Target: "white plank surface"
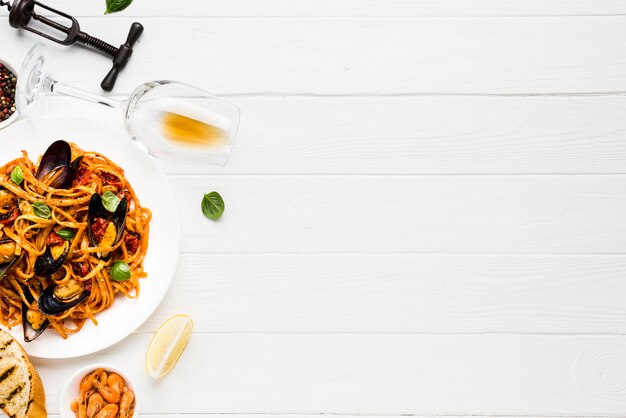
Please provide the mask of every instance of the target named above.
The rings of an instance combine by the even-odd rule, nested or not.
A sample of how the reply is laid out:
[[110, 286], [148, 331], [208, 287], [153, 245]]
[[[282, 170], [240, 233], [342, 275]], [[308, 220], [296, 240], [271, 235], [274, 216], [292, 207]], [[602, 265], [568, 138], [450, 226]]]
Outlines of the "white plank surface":
[[[626, 310], [626, 283], [624, 279], [626, 260], [625, 256], [530, 256], [378, 255], [185, 255], [181, 257], [174, 285], [157, 313], [140, 329], [139, 333], [151, 333], [168, 317], [183, 312], [195, 318], [197, 332], [226, 333], [380, 333], [448, 333], [625, 334]], [[190, 303], [190, 294], [198, 303]]]
[[[242, 111], [244, 115], [233, 154], [226, 167], [158, 162], [167, 174], [473, 174], [626, 174], [626, 143], [623, 139], [626, 131], [626, 96], [529, 97], [384, 97], [242, 97], [230, 98]], [[98, 105], [57, 97], [47, 100], [44, 107], [49, 112], [88, 117], [101, 110]], [[116, 111], [104, 109], [97, 117], [110, 126], [120, 126], [120, 116]]]
[[[626, 337], [620, 336], [506, 336], [336, 335], [219, 335], [198, 333], [193, 336], [186, 351], [172, 374], [155, 383], [144, 371], [142, 361], [150, 335], [135, 335], [99, 355], [63, 362], [37, 361], [37, 365], [45, 381], [63, 381], [68, 375], [68, 371], [97, 360], [113, 362], [127, 370], [141, 389], [144, 413], [259, 413], [322, 414], [513, 415], [585, 415], [622, 416], [626, 403], [623, 352], [626, 348]], [[52, 412], [57, 412], [56, 402], [60, 387], [50, 387], [48, 391]]]
[[[269, 18], [265, 19], [229, 18], [206, 21], [202, 19], [143, 18], [146, 30], [116, 88], [117, 93], [129, 93], [140, 83], [154, 79], [168, 79], [190, 81], [218, 94], [400, 95], [436, 93], [453, 94], [552, 94], [626, 91], [626, 52], [621, 41], [626, 37], [626, 16], [609, 17], [444, 19], [440, 18], [356, 19]], [[101, 80], [111, 67], [110, 60], [77, 48], [54, 46], [57, 74], [79, 87], [97, 89]], [[129, 17], [92, 18], [82, 26], [94, 34], [112, 34], [106, 38], [110, 43], [121, 44], [132, 21]], [[0, 23], [0, 39], [12, 39], [3, 55], [11, 62], [19, 63], [34, 40], [34, 35], [23, 33], [18, 37], [3, 19]], [[206, 61], [189, 60], [199, 53]]]
[[[137, 0], [121, 15], [138, 17], [153, 16], [178, 16], [201, 17], [381, 17], [485, 16], [561, 16], [584, 15], [626, 15], [626, 6], [619, 0], [531, 0], [524, 1], [510, 0], [476, 0], [471, 2], [464, 0], [303, 0], [269, 0], [261, 2], [253, 0], [231, 0], [227, 1], [205, 0], [201, 3], [191, 0], [180, 0], [175, 3], [165, 0]], [[78, 16], [101, 16], [105, 9], [102, 2], [75, 0], [56, 0], [54, 4], [59, 9]]]
[[[181, 211], [182, 251], [186, 253], [485, 253], [624, 253], [626, 249], [626, 223], [618, 221], [626, 211], [625, 176], [582, 176], [273, 176], [220, 176], [206, 177], [174, 176], [168, 177]], [[227, 211], [219, 222], [210, 222], [203, 217], [200, 206], [203, 193], [218, 190], [227, 202]]]
[[[95, 361], [111, 361], [134, 375], [148, 417], [310, 418], [324, 414], [345, 416], [470, 416], [619, 417], [626, 411], [626, 303], [626, 222], [626, 144], [626, 23], [626, 3], [615, 0], [427, 0], [355, 1], [137, 0], [123, 14], [101, 17], [104, 1], [56, 0], [53, 5], [81, 17], [82, 28], [115, 44], [121, 43], [132, 20], [141, 20], [147, 29], [114, 93], [122, 96], [141, 82], [161, 78], [179, 79], [226, 96], [243, 109], [241, 130], [231, 161], [224, 169], [159, 162], [176, 194], [182, 218], [182, 254], [174, 286], [157, 312], [132, 336], [105, 352], [69, 361], [35, 360], [46, 385], [50, 412], [58, 413], [58, 395], [67, 377], [80, 366]], [[142, 366], [149, 337], [163, 320], [176, 313], [188, 313], [195, 319], [195, 334], [174, 373], [158, 383], [150, 381]], [[55, 75], [71, 84], [94, 91], [111, 64], [102, 56], [51, 45]], [[91, 118], [123, 130], [119, 115], [96, 106], [57, 98], [46, 103], [44, 112]], [[17, 65], [36, 38], [9, 28], [0, 12], [0, 57]], [[198, 207], [203, 193], [216, 189], [226, 198], [227, 212], [217, 224], [203, 218]]]

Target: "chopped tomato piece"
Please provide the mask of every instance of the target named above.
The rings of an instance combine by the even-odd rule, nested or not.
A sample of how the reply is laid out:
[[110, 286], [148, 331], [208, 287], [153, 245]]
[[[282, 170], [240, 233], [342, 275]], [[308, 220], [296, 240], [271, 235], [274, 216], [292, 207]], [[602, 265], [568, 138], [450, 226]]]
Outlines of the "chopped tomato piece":
[[124, 198], [126, 198], [129, 205], [131, 200], [131, 195], [129, 191], [127, 190], [122, 190], [124, 191], [120, 191], [116, 196], [121, 200]]
[[12, 213], [6, 215], [6, 219], [2, 219], [0, 220], [0, 224], [7, 225], [8, 225], [12, 224], [19, 215], [19, 211], [16, 209], [14, 209]]
[[89, 265], [86, 263], [82, 262], [78, 262], [75, 266], [78, 273], [81, 277], [82, 277], [86, 276], [89, 272]]
[[64, 240], [63, 238], [58, 235], [55, 231], [52, 231], [48, 236], [47, 240], [46, 241], [46, 245], [50, 246], [54, 246], [63, 244]]
[[105, 185], [110, 185], [119, 188], [121, 188], [122, 184], [122, 181], [116, 176], [112, 174], [108, 173], [101, 173], [100, 176], [103, 181]]
[[124, 240], [124, 244], [127, 250], [131, 253], [135, 253], [139, 247], [140, 243], [140, 235], [135, 233], [128, 230], [125, 231]]
[[104, 235], [110, 221], [103, 218], [96, 218], [94, 222], [91, 227], [92, 228], [92, 232], [96, 241], [99, 242], [101, 241]]
[[76, 174], [72, 184], [74, 186], [81, 185], [85, 185], [90, 182], [89, 181], [91, 177], [91, 171], [81, 166], [78, 170]]
[[92, 287], [92, 280], [94, 279], [91, 279], [91, 280], [83, 282], [83, 287], [84, 287], [86, 291], [91, 291]]

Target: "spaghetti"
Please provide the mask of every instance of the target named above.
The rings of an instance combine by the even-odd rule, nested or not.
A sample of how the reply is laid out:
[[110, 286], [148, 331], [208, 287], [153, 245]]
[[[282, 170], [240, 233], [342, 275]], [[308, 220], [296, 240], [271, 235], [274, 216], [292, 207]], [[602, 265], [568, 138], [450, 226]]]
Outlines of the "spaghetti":
[[[36, 165], [23, 150], [22, 156], [0, 167], [0, 324], [11, 328], [23, 322], [26, 341], [34, 339], [47, 327], [52, 328], [62, 337], [79, 332], [88, 319], [97, 325], [96, 314], [114, 305], [116, 294], [134, 298], [139, 297], [140, 285], [139, 280], [147, 276], [143, 264], [148, 245], [150, 210], [142, 207], [132, 187], [124, 175], [123, 169], [101, 154], [83, 150], [74, 144], [56, 141]], [[114, 223], [112, 211], [108, 216], [93, 217], [93, 200], [100, 202], [101, 196], [109, 196], [109, 205], [124, 205], [121, 224]], [[48, 153], [59, 144], [71, 150], [71, 160], [48, 158]], [[60, 166], [42, 176], [43, 158]], [[125, 268], [121, 277], [113, 270], [121, 263]], [[26, 338], [29, 326], [37, 335]], [[47, 301], [55, 308], [50, 312], [46, 311]]]

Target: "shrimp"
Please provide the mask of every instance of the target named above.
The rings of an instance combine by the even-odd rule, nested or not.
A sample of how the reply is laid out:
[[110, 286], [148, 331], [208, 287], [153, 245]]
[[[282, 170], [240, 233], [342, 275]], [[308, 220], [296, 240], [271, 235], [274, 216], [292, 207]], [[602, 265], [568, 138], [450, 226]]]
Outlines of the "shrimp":
[[96, 389], [106, 402], [113, 404], [117, 404], [120, 400], [121, 392], [117, 392], [116, 389], [109, 386], [102, 385], [99, 381], [95, 380], [93, 384]]
[[102, 371], [98, 379], [99, 381], [102, 385], [106, 385], [107, 383], [107, 379], [108, 377], [106, 371], [105, 372], [102, 368]]
[[77, 418], [87, 418], [87, 416], [86, 407], [84, 403], [80, 403], [78, 406], [78, 409]]
[[115, 404], [108, 404], [93, 418], [114, 418], [117, 416], [118, 410], [118, 406]]
[[128, 418], [133, 416], [134, 410], [134, 393], [127, 387], [123, 388], [123, 393], [121, 397], [119, 413], [119, 418]]
[[98, 412], [104, 407], [105, 403], [103, 397], [99, 393], [95, 393], [89, 397], [87, 405], [87, 418], [91, 418], [95, 417]]
[[125, 382], [122, 377], [117, 374], [113, 373], [109, 374], [107, 382], [109, 387], [116, 391], [117, 392], [121, 395], [125, 385]]
[[94, 379], [95, 380], [99, 378], [99, 376], [105, 371], [102, 369], [97, 369], [97, 370], [90, 374], [86, 376], [81, 380], [80, 389], [81, 392], [86, 392], [90, 390], [93, 386]]
[[70, 409], [73, 411], [71, 412], [77, 413], [78, 409], [79, 401], [80, 401], [80, 397], [71, 402]]

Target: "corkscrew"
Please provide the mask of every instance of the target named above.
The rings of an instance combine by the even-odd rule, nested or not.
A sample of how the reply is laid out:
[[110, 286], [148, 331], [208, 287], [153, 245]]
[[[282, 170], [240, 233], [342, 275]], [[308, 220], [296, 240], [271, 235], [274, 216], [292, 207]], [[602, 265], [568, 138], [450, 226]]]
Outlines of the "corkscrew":
[[[143, 32], [144, 28], [140, 23], [135, 22], [131, 25], [126, 42], [117, 48], [80, 30], [80, 26], [77, 20], [70, 15], [43, 4], [36, 0], [15, 0], [12, 5], [8, 0], [0, 0], [0, 6], [6, 6], [9, 10], [9, 24], [15, 28], [21, 28], [60, 44], [69, 46], [77, 42], [90, 47], [112, 58], [113, 66], [101, 83], [101, 88], [106, 91], [112, 91], [120, 71], [125, 67], [133, 53], [133, 47]], [[66, 26], [56, 21], [35, 13], [35, 5], [71, 22], [71, 26]], [[36, 29], [29, 24], [33, 19], [61, 33], [59, 38]]]

